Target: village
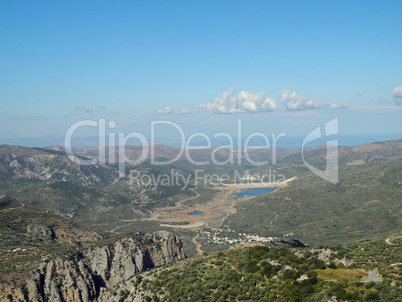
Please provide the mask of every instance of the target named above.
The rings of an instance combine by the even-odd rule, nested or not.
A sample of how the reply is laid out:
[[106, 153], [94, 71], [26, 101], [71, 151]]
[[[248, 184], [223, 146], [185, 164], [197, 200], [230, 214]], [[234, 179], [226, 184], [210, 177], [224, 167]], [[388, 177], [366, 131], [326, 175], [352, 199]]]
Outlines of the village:
[[243, 245], [249, 243], [253, 242], [258, 243], [269, 243], [274, 241], [278, 241], [279, 239], [275, 237], [263, 237], [258, 235], [254, 235], [243, 233], [239, 233], [238, 232], [236, 236], [236, 231], [229, 228], [224, 230], [220, 228], [214, 228], [209, 231], [204, 230], [200, 232], [201, 238], [205, 240], [205, 243], [210, 244], [210, 243], [217, 244]]

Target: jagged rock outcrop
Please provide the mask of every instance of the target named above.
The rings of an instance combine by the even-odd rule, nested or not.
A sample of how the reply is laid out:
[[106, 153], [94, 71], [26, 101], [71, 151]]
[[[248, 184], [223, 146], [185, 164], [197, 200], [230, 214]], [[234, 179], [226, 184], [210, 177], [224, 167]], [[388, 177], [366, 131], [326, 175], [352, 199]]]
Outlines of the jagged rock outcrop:
[[165, 231], [160, 231], [152, 233], [145, 235], [145, 239], [156, 244], [148, 247], [150, 251], [151, 259], [153, 260], [154, 266], [156, 266], [173, 262], [177, 259], [183, 259], [184, 257], [181, 240], [173, 234]]
[[28, 224], [27, 227], [27, 232], [28, 236], [31, 236], [46, 240], [54, 240], [55, 238], [55, 234], [54, 230], [50, 227], [46, 225], [42, 224], [37, 224], [33, 223], [35, 224]]
[[175, 262], [185, 257], [180, 239], [171, 233], [164, 231], [160, 231], [150, 234], [146, 234], [142, 237], [131, 237], [120, 239], [110, 248], [106, 245], [95, 250], [94, 255], [91, 261], [91, 265], [92, 271], [97, 273], [102, 279], [106, 281], [107, 286], [111, 288], [117, 283], [127, 279], [136, 273], [157, 266], [168, 263]]
[[111, 265], [111, 253], [109, 247], [105, 246], [98, 248], [95, 252], [95, 254], [91, 261], [90, 265], [92, 269], [94, 274], [100, 275], [100, 277], [104, 280], [108, 280], [109, 278], [109, 273]]
[[26, 286], [28, 298], [29, 301], [35, 301], [39, 302], [48, 300], [57, 302], [68, 301], [93, 301], [97, 298], [99, 291], [99, 287], [89, 268], [87, 267], [81, 259], [77, 262], [71, 260], [55, 259], [46, 264], [41, 264], [40, 267], [32, 272], [32, 277], [28, 281]]
[[75, 252], [60, 256], [46, 263], [42, 263], [32, 270], [24, 288], [16, 286], [12, 289], [1, 290], [0, 301], [11, 301], [16, 300], [41, 302], [48, 301], [56, 302], [75, 301], [95, 301], [102, 302], [111, 301], [111, 293], [117, 283], [127, 280], [135, 274], [159, 265], [175, 262], [185, 257], [180, 239], [173, 234], [165, 231], [160, 231], [154, 233], [121, 238], [112, 244], [93, 248], [84, 248], [80, 246], [75, 246]]

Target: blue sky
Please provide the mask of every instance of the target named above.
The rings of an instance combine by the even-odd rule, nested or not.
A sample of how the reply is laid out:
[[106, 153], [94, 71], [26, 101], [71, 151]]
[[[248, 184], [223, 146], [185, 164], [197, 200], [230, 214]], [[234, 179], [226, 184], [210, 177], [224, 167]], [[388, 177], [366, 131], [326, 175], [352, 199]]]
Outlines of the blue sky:
[[[263, 132], [268, 134], [286, 132], [288, 136], [303, 136], [332, 118], [339, 117], [339, 134], [345, 136], [356, 136], [373, 140], [402, 137], [402, 1], [396, 1], [63, 1], [0, 1], [0, 138], [61, 138], [72, 124], [80, 120], [104, 118], [115, 121], [118, 126], [113, 131], [126, 133], [137, 131], [149, 137], [151, 120], [169, 120], [181, 126], [187, 135], [201, 130], [209, 135], [223, 131], [235, 134], [237, 118], [242, 118], [245, 133]], [[168, 142], [175, 136], [174, 129], [161, 129], [157, 134]], [[86, 128], [76, 132], [80, 136], [96, 135], [96, 129]]]

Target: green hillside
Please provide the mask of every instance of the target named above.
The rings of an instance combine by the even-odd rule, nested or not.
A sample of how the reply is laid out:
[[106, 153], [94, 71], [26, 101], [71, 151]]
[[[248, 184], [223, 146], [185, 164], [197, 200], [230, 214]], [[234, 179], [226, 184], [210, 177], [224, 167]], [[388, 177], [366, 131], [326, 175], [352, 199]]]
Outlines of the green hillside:
[[[324, 249], [306, 249], [300, 250], [262, 246], [257, 246], [230, 250], [195, 259], [161, 270], [157, 273], [144, 273], [134, 278], [131, 284], [136, 290], [131, 295], [126, 295], [126, 301], [132, 301], [133, 296], [146, 292], [145, 301], [331, 301], [402, 301], [402, 266], [401, 239], [392, 241], [392, 245], [386, 243], [382, 240], [362, 242]], [[372, 282], [365, 283], [361, 282], [367, 277], [368, 271], [377, 268], [384, 281], [376, 283]], [[327, 259], [322, 260], [325, 253], [329, 255]]]
[[320, 179], [310, 173], [305, 174], [285, 188], [277, 190], [272, 193], [245, 200], [236, 205], [237, 213], [232, 215], [225, 221], [225, 225], [242, 232], [259, 234], [265, 236], [282, 236], [290, 233], [292, 237], [311, 244], [347, 242], [367, 238], [371, 238], [400, 233], [402, 228], [402, 160], [396, 159], [382, 162], [375, 162], [357, 166], [352, 165], [341, 167], [339, 171], [339, 180], [338, 184], [332, 184]]

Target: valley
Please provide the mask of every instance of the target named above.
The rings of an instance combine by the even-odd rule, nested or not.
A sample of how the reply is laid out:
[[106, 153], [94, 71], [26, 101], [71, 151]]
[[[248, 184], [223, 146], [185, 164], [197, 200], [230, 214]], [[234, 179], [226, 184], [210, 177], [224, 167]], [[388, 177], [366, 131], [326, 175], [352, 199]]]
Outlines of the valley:
[[[232, 251], [251, 251], [263, 245], [276, 249], [284, 248], [291, 250], [298, 255], [304, 254], [306, 250], [323, 254], [325, 266], [338, 268], [314, 269], [323, 287], [331, 278], [339, 282], [360, 282], [369, 271], [378, 268], [382, 276], [399, 283], [399, 271], [392, 268], [402, 261], [397, 256], [385, 266], [358, 264], [358, 258], [337, 258], [334, 253], [363, 240], [378, 240], [394, 252], [399, 251], [402, 225], [402, 139], [390, 142], [340, 148], [339, 183], [332, 184], [316, 176], [300, 163], [300, 153], [293, 151], [281, 158], [275, 166], [253, 166], [247, 165], [205, 166], [203, 173], [215, 176], [207, 181], [197, 181], [198, 168], [183, 160], [164, 166], [153, 166], [147, 161], [134, 167], [137, 172], [156, 180], [159, 175], [178, 175], [189, 180], [187, 184], [169, 182], [164, 185], [135, 181], [128, 176], [118, 177], [118, 167], [106, 164], [84, 168], [66, 159], [63, 151], [0, 145], [0, 192], [1, 196], [0, 211], [1, 220], [0, 229], [0, 267], [6, 287], [1, 292], [23, 300], [35, 295], [34, 287], [26, 285], [27, 279], [23, 276], [31, 276], [30, 284], [36, 284], [44, 297], [64, 297], [62, 292], [57, 293], [51, 279], [42, 284], [41, 278], [56, 268], [64, 273], [60, 280], [69, 274], [77, 278], [81, 274], [86, 276], [86, 287], [71, 285], [80, 301], [118, 301], [124, 297], [165, 293], [174, 296], [168, 283], [153, 283], [155, 278], [148, 279], [145, 293], [137, 286], [135, 290], [128, 283], [133, 274], [140, 274], [146, 266], [137, 265], [135, 250], [130, 248], [133, 239], [143, 252], [143, 263], [149, 263], [151, 255], [163, 253], [167, 263], [177, 263], [180, 274], [187, 275], [186, 263], [196, 263], [206, 258], [207, 267], [215, 267], [223, 253], [233, 259]], [[162, 231], [169, 245], [178, 246], [172, 259], [169, 250], [156, 245], [152, 253], [148, 252], [151, 237]], [[315, 148], [306, 152], [305, 157], [316, 166], [321, 166], [325, 159], [325, 150]], [[123, 258], [109, 259], [107, 255], [120, 249], [119, 241], [122, 246]], [[117, 261], [130, 270], [123, 274], [112, 265]], [[95, 253], [108, 265], [95, 268]], [[273, 174], [283, 175], [281, 183], [265, 178]], [[303, 278], [311, 279], [312, 270], [304, 276], [304, 265], [297, 268]], [[349, 285], [347, 292], [362, 291], [362, 285]], [[84, 266], [77, 271], [66, 268], [74, 264]], [[345, 295], [340, 289], [338, 293], [323, 291], [324, 295]], [[159, 274], [171, 274], [163, 268], [156, 268]], [[232, 269], [244, 272], [244, 268], [231, 264]], [[264, 150], [259, 150], [254, 155], [263, 158]], [[204, 149], [199, 160], [209, 155]], [[244, 298], [251, 293], [246, 292], [237, 294]], [[223, 176], [226, 183], [215, 182]], [[281, 294], [287, 291], [278, 284]], [[148, 269], [159, 264], [152, 262]], [[282, 271], [278, 276], [287, 279]], [[180, 264], [185, 257], [191, 257]], [[43, 263], [53, 263], [45, 267]]]
[[[304, 167], [300, 152], [294, 149], [282, 152], [277, 150], [278, 161], [275, 165], [259, 166], [241, 165], [205, 166], [201, 175], [213, 175], [215, 182], [197, 180], [197, 169], [184, 159], [168, 165], [154, 166], [147, 162], [135, 167], [136, 172], [154, 177], [169, 175], [181, 175], [189, 181], [185, 188], [181, 184], [155, 185], [130, 180], [129, 175], [119, 179], [116, 166], [106, 164], [84, 167], [68, 160], [59, 148], [36, 149], [12, 146], [0, 146], [0, 168], [1, 172], [0, 194], [11, 196], [23, 202], [114, 235], [121, 235], [138, 231], [143, 232], [167, 229], [183, 237], [188, 254], [196, 253], [195, 246], [191, 239], [198, 234], [204, 251], [211, 251], [235, 245], [229, 242], [237, 242], [239, 233], [251, 236], [286, 238], [296, 238], [314, 246], [326, 242], [338, 243], [379, 236], [387, 236], [399, 231], [401, 212], [401, 178], [402, 140], [381, 143], [365, 144], [353, 147], [339, 147], [339, 183], [333, 185], [318, 178]], [[258, 188], [264, 186], [280, 188], [266, 195], [237, 198], [233, 194], [245, 189]], [[322, 166], [326, 155], [325, 149], [313, 148], [305, 153], [306, 160], [318, 167]], [[271, 158], [273, 150], [256, 149], [250, 154], [256, 161]], [[198, 161], [205, 160], [215, 149], [193, 150], [190, 156]], [[177, 154], [177, 148], [157, 146], [156, 155], [168, 154], [171, 159]], [[76, 150], [77, 154], [95, 156], [99, 153], [95, 148]], [[202, 236], [202, 231], [218, 235], [224, 239], [210, 240]], [[283, 176], [282, 182], [272, 182], [272, 175]], [[195, 210], [204, 212], [199, 215], [187, 215]], [[215, 180], [226, 177], [224, 185]], [[221, 149], [220, 156], [228, 155]], [[70, 175], [63, 180], [60, 175]], [[46, 176], [41, 170], [46, 167]], [[71, 175], [66, 171], [75, 171]]]

